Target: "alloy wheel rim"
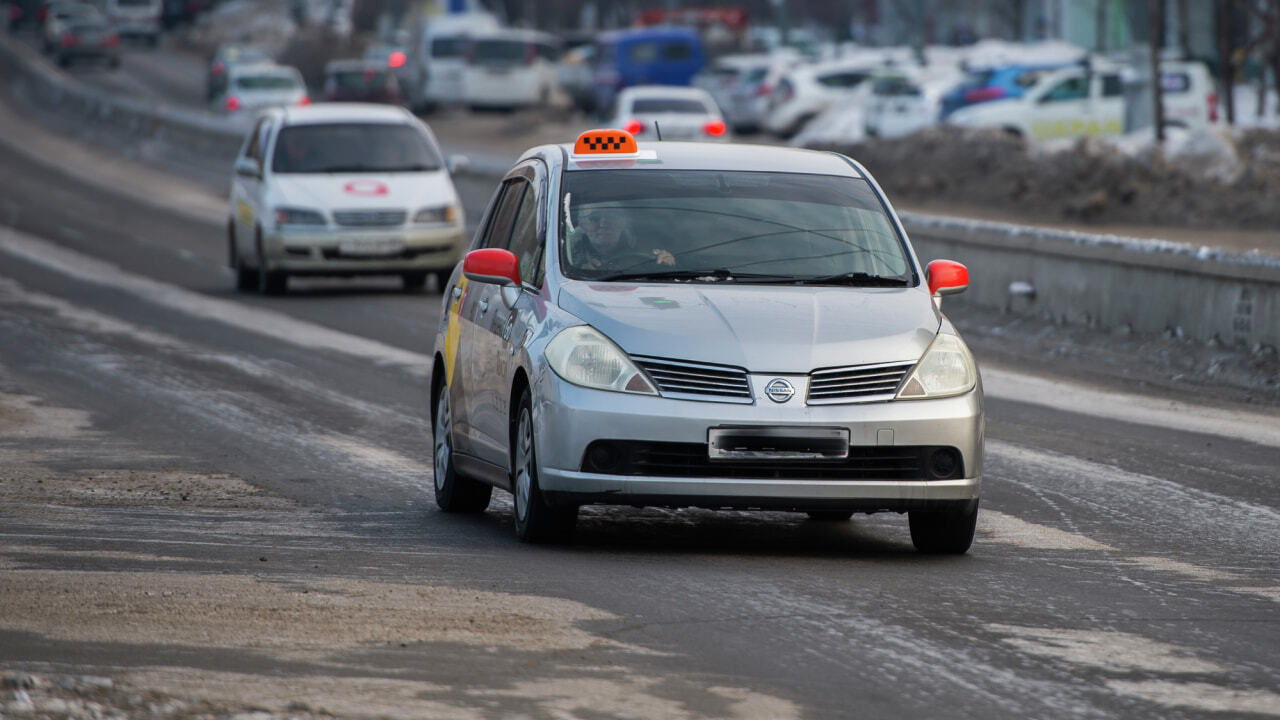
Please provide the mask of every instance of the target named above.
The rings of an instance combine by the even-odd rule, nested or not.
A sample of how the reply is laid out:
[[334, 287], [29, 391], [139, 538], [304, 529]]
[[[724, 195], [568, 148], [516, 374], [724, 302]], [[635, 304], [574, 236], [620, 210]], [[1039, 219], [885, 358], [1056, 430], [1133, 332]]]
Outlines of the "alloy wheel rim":
[[435, 450], [434, 457], [434, 480], [437, 491], [442, 490], [449, 467], [450, 453], [451, 413], [448, 398], [448, 390], [446, 386], [441, 392], [441, 396], [438, 405], [434, 446]]
[[527, 519], [532, 491], [532, 441], [531, 424], [528, 410], [524, 409], [521, 414], [517, 434], [517, 449], [516, 466], [517, 470], [515, 486], [515, 504], [518, 518], [522, 523]]

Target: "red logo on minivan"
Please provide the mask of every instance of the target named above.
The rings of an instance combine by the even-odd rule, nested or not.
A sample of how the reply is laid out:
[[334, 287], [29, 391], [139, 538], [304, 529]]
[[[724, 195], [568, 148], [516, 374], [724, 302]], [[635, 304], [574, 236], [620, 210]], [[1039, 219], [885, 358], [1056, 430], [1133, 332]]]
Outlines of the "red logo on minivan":
[[389, 190], [388, 185], [376, 180], [358, 180], [349, 182], [344, 185], [344, 191], [349, 194], [364, 196], [379, 196], [388, 194]]

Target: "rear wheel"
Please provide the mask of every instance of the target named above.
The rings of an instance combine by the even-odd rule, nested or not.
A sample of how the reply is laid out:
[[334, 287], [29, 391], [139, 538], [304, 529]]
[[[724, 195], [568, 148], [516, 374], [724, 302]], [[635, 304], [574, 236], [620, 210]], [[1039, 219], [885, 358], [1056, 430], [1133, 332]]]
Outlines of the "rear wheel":
[[565, 542], [571, 539], [578, 513], [577, 505], [553, 506], [548, 503], [539, 486], [534, 438], [532, 426], [530, 393], [526, 388], [521, 396], [513, 429], [511, 445], [515, 526], [517, 537], [524, 542], [535, 543]]
[[433, 467], [436, 503], [444, 511], [450, 513], [479, 513], [488, 508], [493, 487], [458, 475], [453, 458], [452, 437], [452, 415], [448, 387], [442, 385], [433, 423], [434, 463]]
[[978, 505], [976, 500], [969, 509], [953, 512], [926, 512], [912, 511], [908, 513], [910, 530], [913, 543], [919, 552], [933, 554], [963, 554], [970, 548], [975, 534]]

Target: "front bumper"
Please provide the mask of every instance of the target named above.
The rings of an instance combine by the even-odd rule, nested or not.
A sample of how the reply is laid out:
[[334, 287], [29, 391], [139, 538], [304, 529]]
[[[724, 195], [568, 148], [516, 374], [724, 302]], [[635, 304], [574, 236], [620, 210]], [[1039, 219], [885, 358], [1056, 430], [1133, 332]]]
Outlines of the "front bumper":
[[[547, 369], [535, 383], [535, 422], [540, 485], [552, 501], [581, 504], [618, 504], [795, 510], [909, 511], [954, 509], [971, 505], [979, 496], [982, 467], [984, 423], [981, 386], [962, 396], [941, 399], [810, 406], [798, 398], [780, 406], [758, 398], [753, 404], [700, 402], [590, 390], [566, 383]], [[585, 451], [594, 440], [621, 440], [660, 443], [706, 443], [710, 427], [737, 426], [848, 428], [850, 449], [931, 446], [954, 448], [962, 457], [963, 476], [944, 479], [902, 479], [889, 476], [833, 479], [806, 476], [792, 464], [784, 477], [681, 477], [583, 472]], [[773, 376], [751, 375], [752, 388], [761, 387]]]
[[[438, 226], [375, 228], [328, 227], [279, 229], [264, 234], [263, 241], [268, 269], [296, 275], [345, 275], [435, 271], [452, 269], [462, 257], [466, 242], [462, 223]], [[387, 243], [396, 245], [395, 251], [365, 251], [361, 246], [373, 248]]]

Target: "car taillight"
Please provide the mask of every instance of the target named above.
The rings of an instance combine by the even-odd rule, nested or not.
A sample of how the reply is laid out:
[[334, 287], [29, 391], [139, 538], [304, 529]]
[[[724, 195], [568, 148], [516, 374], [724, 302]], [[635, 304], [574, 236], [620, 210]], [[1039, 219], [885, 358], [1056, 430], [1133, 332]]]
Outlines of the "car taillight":
[[390, 53], [388, 60], [388, 67], [395, 68], [403, 67], [407, 62], [407, 58], [404, 52], [398, 51]]
[[19, 19], [22, 15], [22, 10], [18, 5], [14, 4], [15, 5], [10, 5], [9, 12], [9, 16], [11, 20], [15, 21]]
[[106, 47], [114, 48], [119, 46], [120, 40], [118, 34], [112, 33], [106, 37], [103, 43]]
[[645, 129], [645, 125], [642, 121], [633, 118], [627, 121], [623, 128], [630, 134], [635, 135], [643, 133]]
[[61, 45], [64, 47], [71, 47], [77, 44], [77, 38], [70, 32], [65, 32], [61, 38]]
[[233, 96], [228, 96], [225, 102], [225, 107], [227, 111], [236, 111], [241, 107], [241, 103], [237, 96], [231, 95]]
[[537, 48], [532, 42], [526, 45], [524, 61], [524, 65], [532, 65], [537, 57]]
[[307, 96], [303, 96], [299, 102], [299, 106], [307, 106], [311, 104], [311, 99]]
[[998, 99], [1005, 97], [1006, 93], [1005, 89], [1001, 87], [981, 87], [965, 90], [963, 97], [966, 103], [974, 103]]
[[221, 75], [225, 70], [225, 64], [219, 61], [213, 64], [211, 68], [211, 74], [215, 76]]
[[1207, 96], [1208, 116], [1210, 122], [1217, 122], [1219, 119], [1219, 114], [1218, 97], [1216, 92], [1210, 92]]
[[44, 23], [46, 21], [48, 13], [48, 7], [43, 5], [39, 9], [37, 13], [37, 19], [40, 23]]
[[773, 90], [773, 88], [767, 84], [763, 83], [757, 86], [755, 94], [759, 97], [765, 97], [771, 94]]
[[719, 137], [724, 135], [726, 131], [726, 126], [724, 122], [720, 120], [711, 120], [706, 122], [703, 128], [706, 134], [715, 137]]

